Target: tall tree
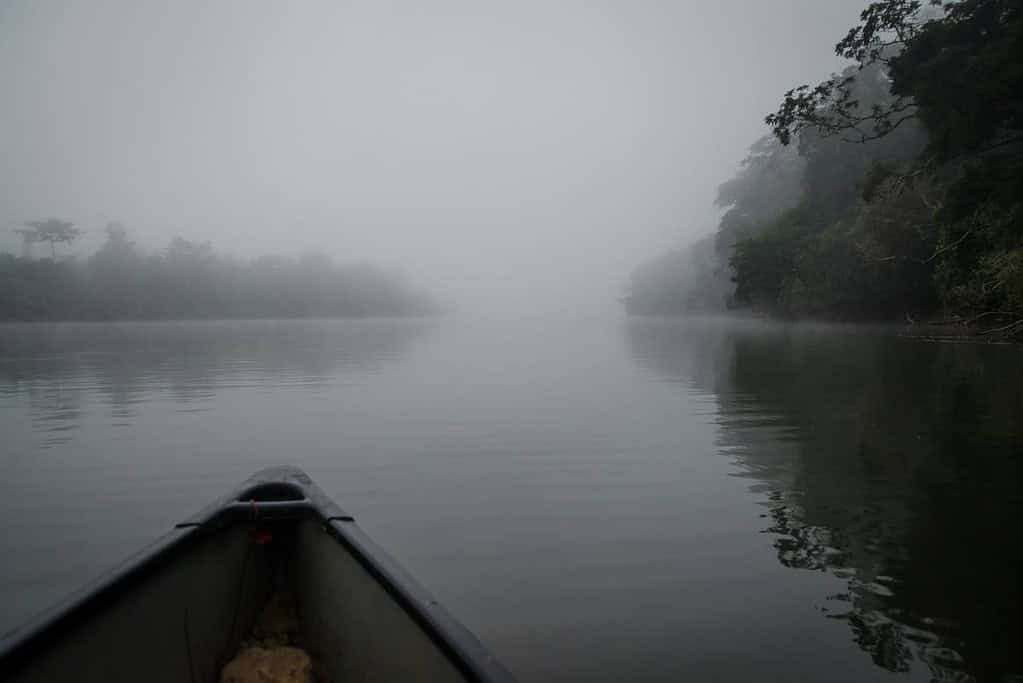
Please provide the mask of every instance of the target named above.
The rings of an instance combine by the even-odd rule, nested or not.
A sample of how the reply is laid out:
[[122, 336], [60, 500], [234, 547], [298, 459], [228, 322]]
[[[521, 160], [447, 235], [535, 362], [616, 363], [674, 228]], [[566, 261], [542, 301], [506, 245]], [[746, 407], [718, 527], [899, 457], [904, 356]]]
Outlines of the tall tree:
[[56, 258], [55, 246], [58, 243], [71, 243], [82, 234], [81, 230], [73, 227], [73, 223], [53, 218], [45, 220], [27, 221], [25, 224], [29, 230], [19, 230], [26, 242], [49, 242], [51, 247], [51, 257], [55, 262]]
[[[911, 119], [920, 119], [928, 133], [931, 151], [938, 161], [1023, 140], [1023, 5], [1017, 0], [959, 0], [947, 3], [940, 0], [882, 0], [870, 3], [861, 14], [861, 21], [834, 47], [837, 55], [856, 61], [856, 71], [831, 78], [813, 87], [804, 84], [787, 92], [778, 110], [765, 119], [782, 144], [788, 144], [805, 129], [814, 129], [818, 134], [862, 142], [887, 136]], [[858, 98], [855, 85], [863, 69], [880, 69], [890, 82], [891, 99], [868, 106]]]

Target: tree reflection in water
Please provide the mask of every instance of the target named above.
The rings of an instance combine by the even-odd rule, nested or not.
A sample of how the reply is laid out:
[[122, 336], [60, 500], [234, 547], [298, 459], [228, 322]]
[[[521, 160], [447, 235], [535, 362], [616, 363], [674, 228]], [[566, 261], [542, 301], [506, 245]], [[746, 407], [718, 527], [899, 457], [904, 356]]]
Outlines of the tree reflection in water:
[[1023, 603], [1020, 519], [1023, 515], [1023, 367], [1018, 346], [926, 343], [899, 337], [897, 330], [826, 326], [788, 326], [732, 321], [635, 319], [628, 323], [628, 340], [635, 362], [667, 380], [685, 384], [688, 390], [713, 395], [717, 404], [721, 449], [764, 496], [765, 518], [781, 564], [796, 569], [829, 572], [847, 582], [848, 591], [823, 600], [825, 618], [845, 620], [856, 642], [878, 666], [895, 672], [925, 666], [935, 680], [1003, 681], [1023, 673], [1018, 653], [1023, 634], [1016, 608]]
[[0, 325], [0, 395], [27, 396], [35, 430], [43, 434], [42, 447], [68, 443], [81, 425], [84, 405], [96, 401], [116, 424], [129, 425], [144, 404], [167, 397], [183, 411], [206, 410], [218, 393], [232, 388], [298, 385], [314, 391], [337, 376], [371, 372], [406, 353], [435, 323], [425, 319], [369, 319], [365, 320], [285, 320], [22, 324]]

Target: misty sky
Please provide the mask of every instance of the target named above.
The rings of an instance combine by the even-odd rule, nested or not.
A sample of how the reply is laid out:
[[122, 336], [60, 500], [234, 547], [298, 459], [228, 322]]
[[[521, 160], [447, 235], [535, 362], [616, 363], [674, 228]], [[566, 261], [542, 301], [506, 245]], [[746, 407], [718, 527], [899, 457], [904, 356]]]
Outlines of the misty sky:
[[236, 2], [177, 1], [137, 2], [2, 0], [0, 15], [0, 248], [18, 249], [10, 229], [29, 219], [54, 216], [72, 220], [89, 233], [77, 251], [91, 251], [108, 221], [121, 221], [147, 249], [162, 246], [174, 235], [211, 241], [219, 250], [243, 256], [320, 248], [340, 261], [365, 260], [392, 267], [467, 306], [600, 307], [614, 302], [635, 263], [715, 228], [714, 188], [732, 173], [786, 88], [817, 81], [839, 66], [831, 47], [855, 21], [866, 0], [580, 1]]

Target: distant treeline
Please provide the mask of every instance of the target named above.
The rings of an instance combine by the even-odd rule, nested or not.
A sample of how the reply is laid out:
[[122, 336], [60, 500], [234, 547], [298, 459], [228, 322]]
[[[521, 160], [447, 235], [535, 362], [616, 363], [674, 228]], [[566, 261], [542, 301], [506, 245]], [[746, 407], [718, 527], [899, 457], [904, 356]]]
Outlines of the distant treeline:
[[217, 254], [210, 245], [176, 238], [165, 249], [148, 255], [133, 244], [120, 226], [107, 227], [107, 240], [89, 259], [56, 259], [55, 244], [73, 240], [50, 237], [39, 226], [67, 226], [71, 224], [52, 220], [30, 224], [35, 231], [23, 231], [27, 242], [50, 242], [50, 258], [37, 260], [0, 253], [0, 320], [90, 320], [347, 316], [400, 316], [428, 314], [435, 309], [429, 299], [396, 277], [369, 265], [336, 266], [326, 255], [311, 252], [296, 259], [268, 256], [245, 262]]
[[835, 50], [854, 65], [816, 86], [801, 86], [786, 93], [778, 110], [765, 119], [772, 133], [754, 143], [736, 176], [720, 186], [716, 202], [725, 211], [714, 236], [638, 268], [625, 301], [629, 312], [665, 314], [742, 307], [781, 316], [862, 319], [981, 321], [1017, 335], [1023, 331], [1023, 5], [1017, 0], [962, 0], [946, 3], [884, 0], [870, 4]]

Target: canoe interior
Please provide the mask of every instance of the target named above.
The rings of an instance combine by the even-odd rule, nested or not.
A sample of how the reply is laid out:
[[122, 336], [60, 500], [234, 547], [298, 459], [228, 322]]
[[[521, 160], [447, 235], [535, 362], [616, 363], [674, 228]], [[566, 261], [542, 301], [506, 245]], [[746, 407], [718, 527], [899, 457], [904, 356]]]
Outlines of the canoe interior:
[[[313, 658], [318, 681], [508, 681], [512, 680], [476, 641], [360, 532], [350, 517], [310, 505], [308, 491], [278, 490], [256, 490], [265, 500], [252, 503], [252, 514], [236, 499], [205, 519], [176, 529], [114, 573], [57, 608], [24, 633], [7, 638], [7, 651], [0, 653], [0, 679], [17, 683], [62, 681], [101, 682], [132, 680], [202, 683], [217, 681], [224, 664], [233, 656], [271, 595], [285, 591], [296, 597], [301, 644]], [[282, 496], [297, 504], [291, 507], [279, 500]], [[276, 502], [281, 503], [270, 515], [265, 514]]]

